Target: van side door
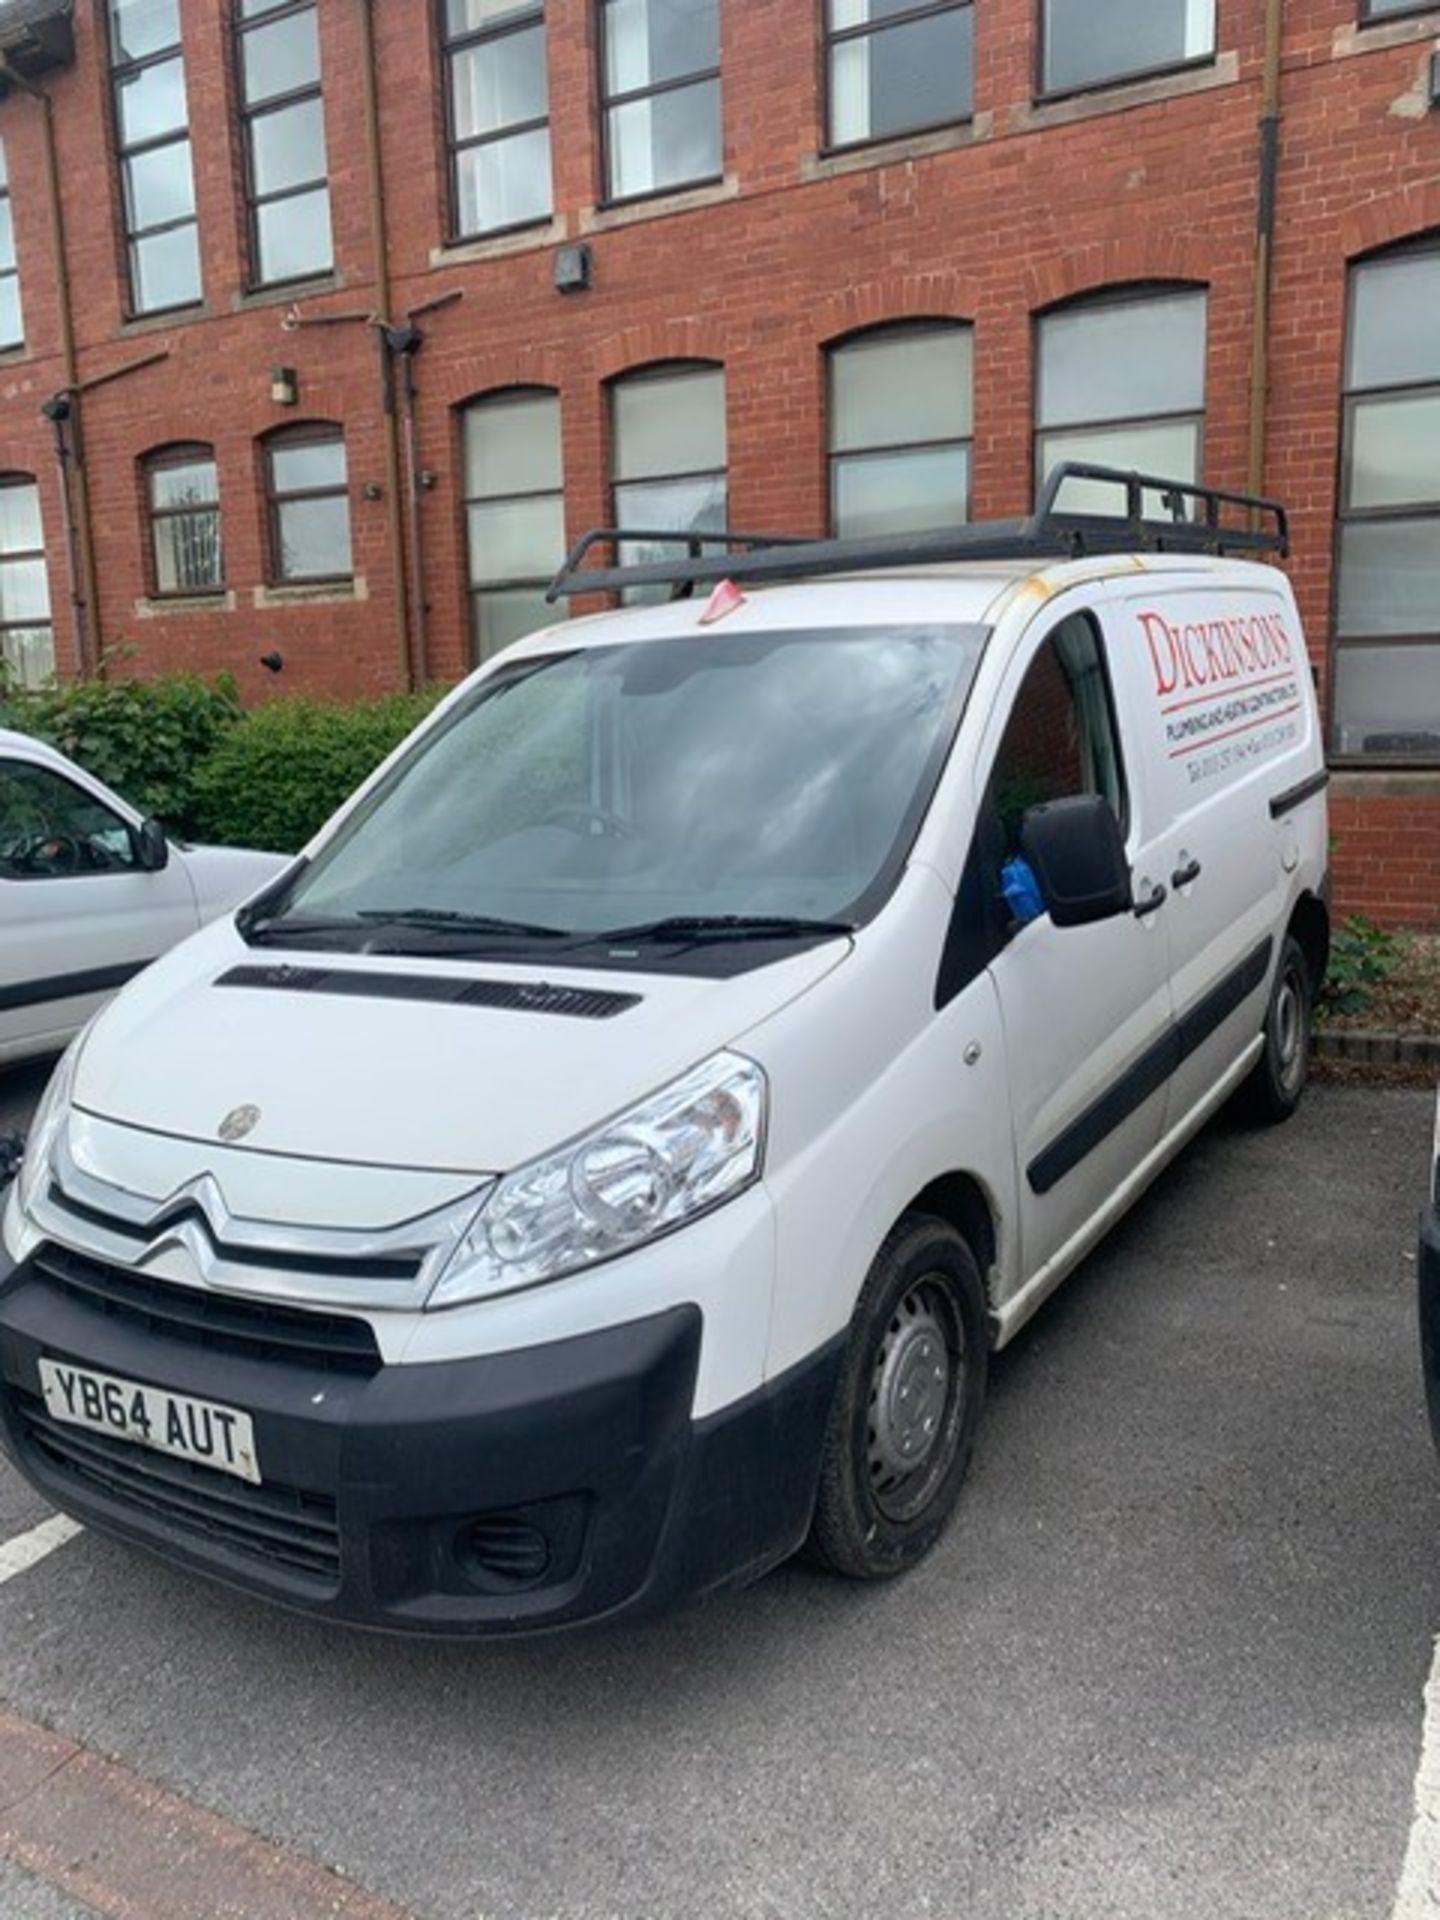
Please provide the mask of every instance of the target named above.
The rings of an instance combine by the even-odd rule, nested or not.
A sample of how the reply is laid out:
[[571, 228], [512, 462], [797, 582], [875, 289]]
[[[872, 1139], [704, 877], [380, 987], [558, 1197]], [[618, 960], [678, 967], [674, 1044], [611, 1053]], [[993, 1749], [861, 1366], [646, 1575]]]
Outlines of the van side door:
[[1068, 796], [1100, 793], [1111, 803], [1124, 835], [1138, 902], [1154, 892], [1151, 834], [1143, 797], [1127, 774], [1128, 755], [1100, 622], [1088, 606], [1056, 619], [1051, 612], [1035, 622], [1018, 650], [987, 727], [980, 755], [976, 851], [988, 897], [1001, 900], [1008, 879], [1020, 910], [1002, 904], [1001, 947], [991, 964], [1005, 1036], [1020, 1203], [1021, 1271], [1031, 1286], [1057, 1256], [1079, 1251], [1075, 1243], [1160, 1139], [1167, 1095], [1161, 1066], [1172, 1025], [1165, 942], [1157, 911], [1127, 911], [1094, 925], [1058, 928], [1044, 912], [1030, 918], [1015, 887], [1022, 821], [1029, 807]]
[[198, 925], [195, 898], [182, 862], [173, 859], [161, 872], [146, 871], [140, 864], [133, 823], [87, 786], [39, 760], [8, 754], [0, 758], [0, 1058], [60, 1046], [127, 978]]
[[1118, 660], [1125, 660], [1138, 744], [1144, 752], [1162, 835], [1157, 876], [1171, 891], [1161, 919], [1168, 947], [1178, 1040], [1166, 1130], [1182, 1125], [1216, 1090], [1261, 1032], [1267, 993], [1284, 928], [1292, 872], [1300, 859], [1292, 822], [1272, 819], [1269, 803], [1276, 793], [1319, 764], [1305, 646], [1286, 594], [1251, 584], [1175, 584], [1153, 575], [1149, 582], [1112, 581], [1107, 619]]

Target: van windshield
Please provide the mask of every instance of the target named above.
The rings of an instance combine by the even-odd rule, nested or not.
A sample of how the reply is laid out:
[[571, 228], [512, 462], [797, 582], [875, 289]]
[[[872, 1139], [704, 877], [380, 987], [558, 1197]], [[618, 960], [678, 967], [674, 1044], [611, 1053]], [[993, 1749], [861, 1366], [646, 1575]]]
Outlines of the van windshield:
[[875, 910], [898, 875], [953, 738], [986, 639], [978, 626], [919, 626], [687, 635], [526, 659], [490, 675], [408, 754], [278, 898], [262, 899], [240, 923], [251, 942], [409, 952], [567, 951], [614, 942], [801, 940], [845, 930]]

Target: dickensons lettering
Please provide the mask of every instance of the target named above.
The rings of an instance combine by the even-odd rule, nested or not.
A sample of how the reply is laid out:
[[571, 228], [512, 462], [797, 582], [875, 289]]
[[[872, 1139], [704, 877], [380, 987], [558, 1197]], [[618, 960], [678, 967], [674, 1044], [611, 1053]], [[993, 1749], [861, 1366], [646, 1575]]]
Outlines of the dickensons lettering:
[[1177, 692], [1223, 688], [1228, 683], [1249, 680], [1293, 666], [1296, 646], [1281, 614], [1271, 613], [1174, 624], [1156, 611], [1143, 611], [1138, 614], [1152, 659], [1157, 697], [1164, 698]]

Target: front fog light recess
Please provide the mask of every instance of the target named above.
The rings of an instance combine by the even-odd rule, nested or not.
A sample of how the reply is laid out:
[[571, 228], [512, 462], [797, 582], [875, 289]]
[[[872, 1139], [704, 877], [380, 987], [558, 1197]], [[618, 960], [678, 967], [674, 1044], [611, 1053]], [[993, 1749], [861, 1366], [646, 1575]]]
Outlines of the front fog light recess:
[[591, 1133], [507, 1176], [493, 1189], [434, 1289], [429, 1304], [433, 1309], [517, 1289], [587, 1268], [639, 1246], [736, 1196], [759, 1176], [765, 1127], [766, 1087], [762, 1068], [740, 1055], [723, 1051]]

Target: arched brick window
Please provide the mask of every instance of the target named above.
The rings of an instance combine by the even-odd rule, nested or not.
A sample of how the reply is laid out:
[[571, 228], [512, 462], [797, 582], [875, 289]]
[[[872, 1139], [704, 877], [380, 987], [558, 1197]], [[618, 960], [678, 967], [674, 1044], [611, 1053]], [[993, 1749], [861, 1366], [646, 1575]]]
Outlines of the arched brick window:
[[563, 608], [546, 606], [544, 592], [564, 558], [564, 482], [559, 397], [553, 390], [538, 388], [513, 388], [486, 395], [464, 407], [461, 421], [473, 657], [478, 663], [531, 631], [563, 617]]
[[0, 473], [0, 656], [5, 676], [24, 688], [42, 687], [54, 674], [55, 660], [40, 500], [34, 476], [18, 473]]
[[1440, 762], [1440, 325], [1440, 234], [1358, 262], [1350, 273], [1338, 538], [1332, 747], [1339, 755]]
[[277, 582], [338, 581], [350, 579], [353, 569], [346, 447], [342, 429], [335, 424], [316, 422], [288, 426], [271, 433], [263, 443], [268, 512], [270, 576]]
[[[616, 524], [649, 531], [724, 531], [728, 515], [725, 369], [709, 363], [679, 362], [639, 370], [616, 379], [610, 388], [612, 471]], [[621, 565], [674, 556], [674, 546], [647, 545], [644, 541], [621, 543]]]
[[143, 459], [145, 493], [150, 532], [151, 588], [157, 596], [198, 594], [220, 590], [224, 581], [218, 477], [213, 447], [204, 443], [180, 443], [154, 450]]
[[972, 328], [956, 321], [919, 321], [878, 328], [840, 342], [829, 353], [830, 512], [833, 531], [842, 538], [951, 527], [969, 518], [973, 400]]
[[[1208, 293], [1203, 288], [1148, 285], [1118, 289], [1078, 299], [1038, 317], [1036, 346], [1035, 463], [1037, 488], [1056, 464], [1071, 459], [1141, 471], [1180, 481], [1199, 482], [1203, 476]], [[1077, 483], [1065, 492], [1066, 508], [1107, 512], [1123, 511], [1123, 494], [1100, 484]]]

